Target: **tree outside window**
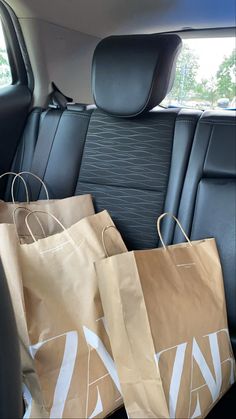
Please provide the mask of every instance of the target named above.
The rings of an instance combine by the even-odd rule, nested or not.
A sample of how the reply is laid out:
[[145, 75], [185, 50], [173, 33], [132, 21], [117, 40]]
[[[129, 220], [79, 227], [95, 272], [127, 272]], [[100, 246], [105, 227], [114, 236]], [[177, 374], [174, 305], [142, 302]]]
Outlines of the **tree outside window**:
[[5, 41], [2, 27], [1, 20], [0, 21], [0, 88], [11, 84], [12, 82], [12, 78], [11, 71], [9, 63], [7, 51]]

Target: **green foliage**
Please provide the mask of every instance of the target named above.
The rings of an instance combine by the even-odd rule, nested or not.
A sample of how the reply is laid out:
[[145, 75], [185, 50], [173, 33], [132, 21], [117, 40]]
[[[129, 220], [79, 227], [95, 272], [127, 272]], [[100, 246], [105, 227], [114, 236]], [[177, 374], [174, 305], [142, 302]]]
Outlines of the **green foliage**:
[[2, 49], [0, 49], [0, 85], [1, 85], [9, 84], [11, 81], [11, 74], [9, 64], [5, 56], [6, 56], [6, 51], [5, 51]]
[[217, 101], [221, 98], [228, 98], [230, 102], [236, 95], [236, 50], [233, 50], [231, 54], [222, 61], [215, 76], [213, 76], [209, 79], [202, 79], [199, 83], [196, 78], [198, 67], [198, 56], [185, 44], [178, 60], [174, 85], [168, 97], [169, 103], [173, 100], [182, 105], [186, 101], [191, 101], [195, 102], [195, 106], [204, 108], [205, 104], [202, 102], [208, 102], [208, 106], [212, 107], [217, 106]]
[[202, 79], [201, 82], [196, 84], [195, 91], [196, 98], [201, 100], [202, 101], [206, 101], [210, 103], [212, 107], [216, 101], [217, 97], [216, 83], [214, 78], [213, 76], [210, 80], [206, 79]]
[[3, 65], [7, 65], [8, 63], [5, 57], [4, 56], [5, 51], [2, 49], [0, 49], [0, 66]]
[[181, 53], [178, 60], [177, 65], [176, 71], [175, 82], [172, 90], [169, 97], [177, 100], [181, 104], [182, 102], [190, 97], [196, 86], [196, 76], [198, 68], [198, 58], [194, 52], [186, 45], [184, 45]]
[[231, 101], [236, 95], [236, 49], [234, 50], [233, 50], [230, 56], [226, 57], [219, 67], [216, 77], [217, 79], [217, 90], [218, 96], [224, 98], [222, 97], [229, 98]]

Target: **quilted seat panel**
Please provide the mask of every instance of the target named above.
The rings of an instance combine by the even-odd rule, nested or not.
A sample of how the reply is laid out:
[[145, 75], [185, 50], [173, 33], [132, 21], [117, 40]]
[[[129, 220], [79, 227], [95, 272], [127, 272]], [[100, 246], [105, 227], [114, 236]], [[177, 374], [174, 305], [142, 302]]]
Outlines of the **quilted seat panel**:
[[131, 248], [139, 249], [156, 247], [158, 242], [156, 223], [157, 214], [161, 214], [164, 197], [164, 193], [155, 191], [126, 188], [121, 187], [86, 183], [78, 183], [78, 190], [80, 194], [91, 193], [95, 199], [95, 206], [96, 212], [106, 209], [108, 210], [115, 224], [121, 233], [124, 240], [128, 248], [133, 249]]
[[149, 248], [157, 246], [156, 219], [163, 209], [168, 180], [172, 150], [174, 127], [177, 113], [168, 111], [154, 112], [138, 118], [132, 119], [115, 118], [107, 115], [98, 109], [92, 114], [87, 135], [77, 187], [75, 194], [92, 193], [97, 211], [105, 208], [110, 212], [127, 243], [128, 247], [137, 249], [142, 248]]

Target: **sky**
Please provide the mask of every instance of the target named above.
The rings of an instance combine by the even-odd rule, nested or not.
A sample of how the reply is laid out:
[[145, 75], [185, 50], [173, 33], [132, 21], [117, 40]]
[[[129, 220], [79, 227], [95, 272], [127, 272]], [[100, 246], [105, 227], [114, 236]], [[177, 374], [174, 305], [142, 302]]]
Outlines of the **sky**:
[[219, 66], [223, 60], [225, 56], [229, 56], [236, 47], [236, 39], [234, 38], [224, 37], [226, 38], [207, 38], [183, 40], [190, 48], [194, 50], [199, 57], [199, 68], [197, 78], [199, 82], [203, 78], [208, 79], [215, 76]]

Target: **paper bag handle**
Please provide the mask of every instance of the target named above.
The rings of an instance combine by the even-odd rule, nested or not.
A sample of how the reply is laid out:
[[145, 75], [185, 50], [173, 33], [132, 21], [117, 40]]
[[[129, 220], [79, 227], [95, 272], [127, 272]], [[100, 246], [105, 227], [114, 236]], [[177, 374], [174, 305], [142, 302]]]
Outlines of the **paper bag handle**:
[[[15, 226], [16, 229], [16, 233], [18, 237], [18, 238], [20, 242], [20, 237], [18, 233], [17, 227], [16, 216], [16, 212], [19, 210], [23, 210], [29, 213], [28, 216], [31, 212], [33, 212], [28, 209], [28, 208], [21, 206], [19, 206], [15, 208], [13, 212], [13, 222]], [[46, 239], [46, 234], [42, 224], [38, 217], [35, 214], [35, 219], [36, 217], [37, 221], [40, 226], [44, 236]]]
[[159, 216], [157, 222], [157, 228], [158, 234], [160, 238], [160, 240], [164, 249], [166, 250], [167, 248], [163, 240], [163, 238], [161, 232], [160, 224], [162, 219], [166, 216], [170, 216], [174, 219], [190, 246], [192, 246], [192, 244], [189, 238], [183, 228], [179, 221], [173, 214], [166, 212]]
[[30, 234], [34, 242], [38, 242], [37, 241], [29, 225], [29, 217], [34, 214], [39, 213], [44, 214], [50, 216], [53, 220], [57, 222], [62, 229], [66, 234], [69, 240], [72, 244], [73, 246], [77, 247], [76, 243], [75, 242], [68, 232], [64, 225], [60, 222], [58, 218], [51, 213], [46, 211], [40, 210], [36, 210], [34, 211], [30, 211], [30, 213], [26, 216], [25, 221], [25, 223]]
[[[28, 190], [27, 185], [24, 179], [21, 175], [16, 173], [17, 172], [7, 172], [1, 175], [0, 174], [0, 179], [6, 176], [13, 175], [14, 177], [12, 184], [15, 183], [15, 178], [18, 177], [20, 178], [23, 183], [25, 189], [26, 197], [26, 202], [29, 203], [29, 194]], [[14, 204], [16, 203], [15, 200], [12, 185], [11, 186], [11, 193], [12, 201]]]
[[104, 227], [102, 231], [102, 244], [105, 255], [105, 257], [110, 257], [109, 253], [106, 246], [105, 239], [105, 235], [108, 230], [112, 228], [115, 229], [120, 236], [122, 238], [120, 233], [118, 229], [117, 230], [116, 226], [112, 225], [107, 225], [109, 226]]
[[39, 181], [42, 185], [43, 188], [45, 192], [46, 198], [46, 200], [49, 200], [49, 195], [48, 190], [44, 182], [40, 177], [33, 173], [28, 171], [22, 171], [17, 174], [13, 180], [11, 187], [11, 193], [14, 198], [14, 188], [15, 182], [17, 177], [21, 177], [22, 179], [22, 175], [27, 174], [33, 177]]

